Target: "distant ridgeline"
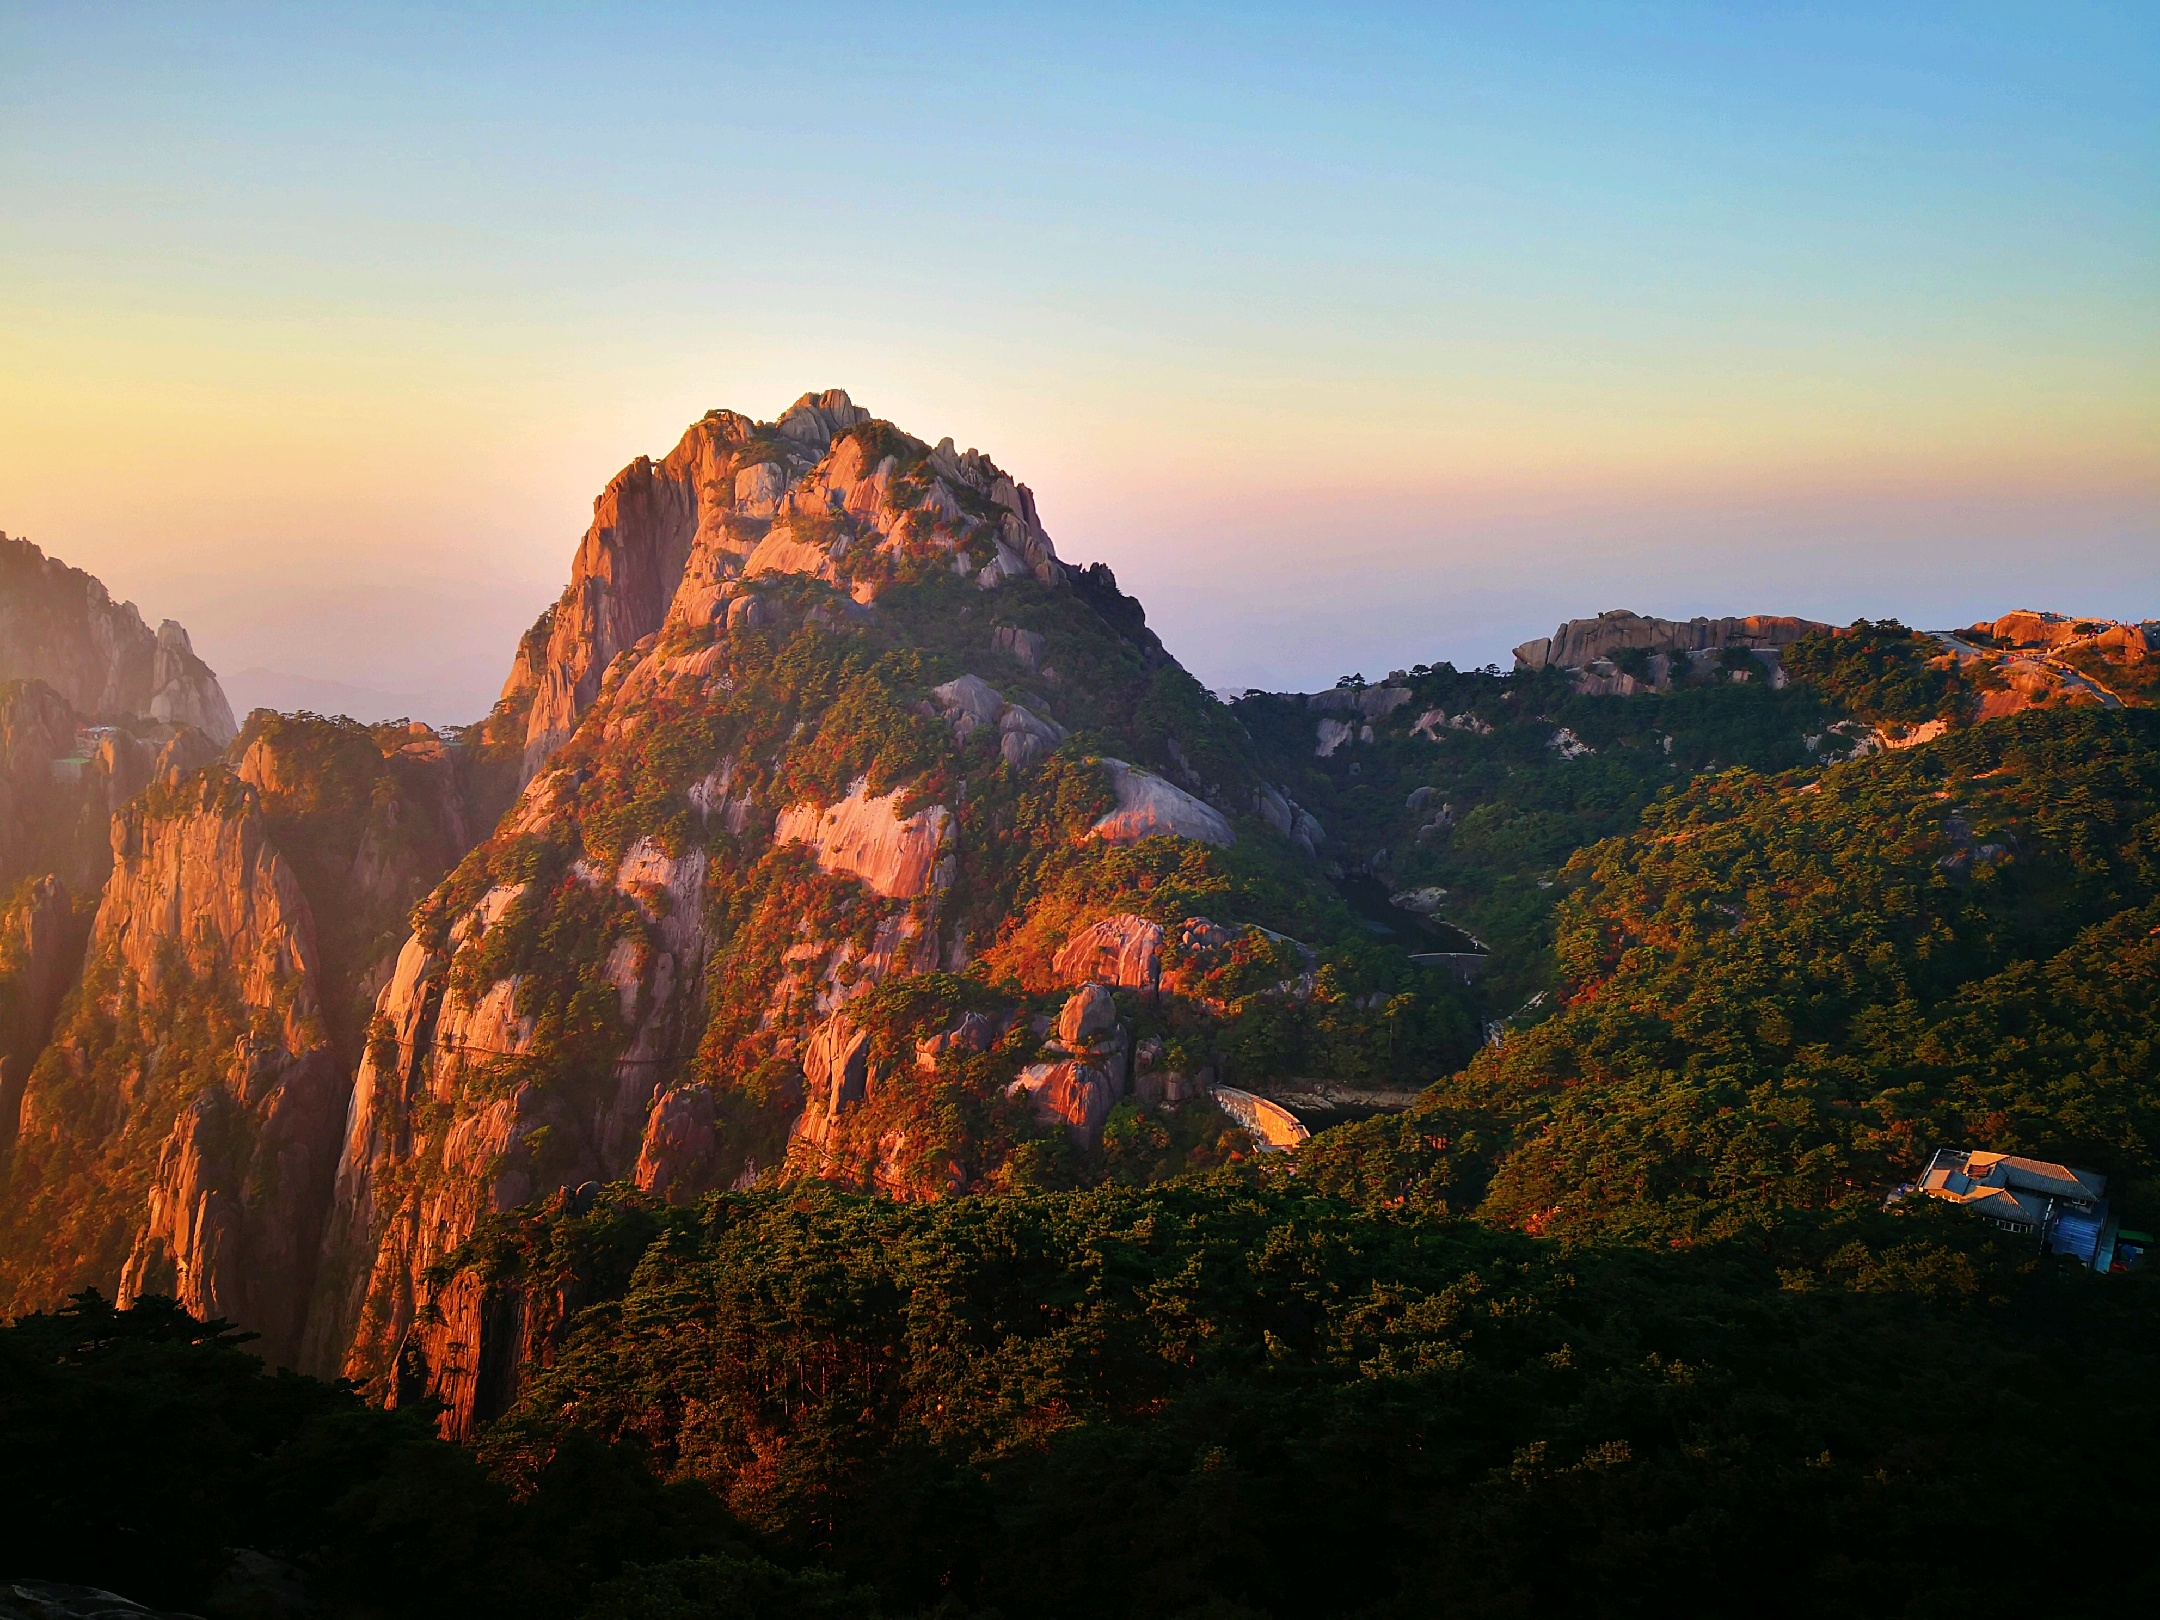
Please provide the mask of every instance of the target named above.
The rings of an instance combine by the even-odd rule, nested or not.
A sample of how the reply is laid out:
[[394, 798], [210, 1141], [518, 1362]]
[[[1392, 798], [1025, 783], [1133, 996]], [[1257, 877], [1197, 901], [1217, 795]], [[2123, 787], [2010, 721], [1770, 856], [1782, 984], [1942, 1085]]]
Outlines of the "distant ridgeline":
[[[2089, 1167], [2127, 1230], [2160, 1219], [2160, 627], [2022, 613], [1951, 634], [1781, 618], [1572, 620], [1501, 671], [1433, 666], [1219, 703], [1177, 664], [1106, 569], [1061, 560], [1029, 490], [981, 453], [918, 440], [829, 391], [764, 422], [718, 410], [602, 492], [562, 597], [521, 640], [496, 711], [464, 733], [257, 712], [237, 737], [82, 711], [51, 682], [5, 688], [6, 784], [37, 814], [0, 825], [1, 1302], [25, 1312], [91, 1285], [140, 1309], [85, 1302], [4, 1338], [63, 1402], [111, 1379], [223, 1379], [240, 1357], [158, 1300], [247, 1327], [270, 1362], [352, 1379], [388, 1416], [288, 1380], [315, 1438], [218, 1451], [233, 1506], [189, 1535], [292, 1559], [328, 1613], [1319, 1614], [1542, 1612], [1621, 1586], [1715, 1613], [1776, 1568], [1795, 1608], [1893, 1612], [2014, 1548], [1989, 1590], [2039, 1597], [2141, 1567], [2082, 1536], [2081, 1501], [2004, 1494], [1970, 1428], [2016, 1369], [2019, 1427], [2075, 1454], [2132, 1521], [2158, 1507], [2153, 1278], [2098, 1276], [1943, 1204], [1884, 1203], [1945, 1148]], [[115, 1564], [91, 1490], [17, 1518], [20, 1546], [79, 1547], [55, 1578], [140, 1577], [135, 1595], [199, 1607], [218, 1574], [209, 1552]], [[473, 1517], [432, 1510], [371, 1550], [357, 1524], [454, 1496]]]

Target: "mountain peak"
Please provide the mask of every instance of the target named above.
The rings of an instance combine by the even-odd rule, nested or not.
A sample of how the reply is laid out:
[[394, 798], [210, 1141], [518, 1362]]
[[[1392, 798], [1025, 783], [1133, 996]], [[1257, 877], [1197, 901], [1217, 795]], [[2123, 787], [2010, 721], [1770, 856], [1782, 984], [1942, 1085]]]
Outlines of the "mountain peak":
[[753, 608], [738, 607], [761, 575], [798, 575], [823, 580], [864, 604], [907, 569], [931, 561], [968, 575], [986, 590], [1025, 576], [1055, 586], [1067, 577], [1028, 490], [976, 449], [957, 453], [949, 436], [933, 446], [871, 415], [840, 389], [804, 394], [772, 423], [720, 408], [706, 413], [661, 461], [640, 457], [616, 475], [595, 503], [593, 521], [575, 553], [569, 587], [518, 648], [494, 726], [521, 746], [528, 778], [566, 741], [596, 697], [609, 661], [668, 624], [699, 629]]
[[212, 669], [195, 654], [185, 628], [168, 618], [152, 633], [133, 602], [115, 602], [101, 580], [46, 554], [32, 542], [0, 533], [0, 680], [39, 680], [53, 689], [80, 715], [104, 722], [136, 718], [197, 727], [222, 746], [237, 733], [231, 709]]

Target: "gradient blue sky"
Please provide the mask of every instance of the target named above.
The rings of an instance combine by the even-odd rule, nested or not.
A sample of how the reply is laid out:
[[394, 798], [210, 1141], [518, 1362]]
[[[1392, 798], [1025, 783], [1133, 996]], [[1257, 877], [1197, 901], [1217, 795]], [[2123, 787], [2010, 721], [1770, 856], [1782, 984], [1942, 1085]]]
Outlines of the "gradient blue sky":
[[241, 700], [325, 697], [249, 670], [345, 682], [441, 719], [471, 718], [494, 693], [516, 633], [560, 587], [592, 497], [615, 469], [719, 404], [770, 417], [802, 390], [838, 385], [915, 433], [979, 445], [1034, 487], [1063, 555], [1109, 561], [1184, 661], [1215, 685], [1301, 686], [1442, 656], [1479, 664], [1572, 614], [1774, 611], [1955, 623], [2021, 605], [2160, 616], [2160, 7], [2140, 6], [1492, 6], [908, 11], [905, 7], [283, 7], [0, 4], [0, 521], [189, 627]]

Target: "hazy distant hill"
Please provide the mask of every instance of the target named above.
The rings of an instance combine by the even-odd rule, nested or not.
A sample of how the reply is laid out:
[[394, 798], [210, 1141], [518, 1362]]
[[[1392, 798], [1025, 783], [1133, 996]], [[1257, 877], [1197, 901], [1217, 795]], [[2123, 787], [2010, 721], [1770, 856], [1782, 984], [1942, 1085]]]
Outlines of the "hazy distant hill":
[[198, 728], [221, 746], [235, 734], [232, 712], [214, 674], [193, 652], [185, 629], [169, 619], [151, 632], [132, 603], [114, 603], [101, 582], [44, 554], [31, 542], [0, 535], [0, 681], [33, 680], [46, 684], [89, 721], [111, 721], [134, 716]]

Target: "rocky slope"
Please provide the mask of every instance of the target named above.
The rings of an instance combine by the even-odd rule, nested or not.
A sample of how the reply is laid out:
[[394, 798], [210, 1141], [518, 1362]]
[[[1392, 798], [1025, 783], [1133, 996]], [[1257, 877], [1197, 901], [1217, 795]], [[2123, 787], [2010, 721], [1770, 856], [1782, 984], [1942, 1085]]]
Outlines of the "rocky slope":
[[[1325, 833], [1265, 781], [1243, 730], [1169, 657], [1107, 572], [1060, 561], [1028, 491], [981, 454], [915, 440], [833, 392], [806, 397], [771, 424], [716, 411], [661, 463], [635, 462], [603, 494], [564, 597], [522, 645], [489, 734], [518, 742], [530, 780], [513, 812], [424, 905], [378, 1005], [350, 1108], [306, 1361], [448, 1400], [453, 1430], [492, 1409], [518, 1313], [463, 1275], [439, 1293], [429, 1279], [485, 1215], [592, 1182], [628, 1180], [676, 1199], [756, 1178], [812, 1176], [916, 1199], [999, 1184], [1101, 1152], [1112, 1109], [1136, 1095], [1159, 1106], [1189, 1094], [1196, 1070], [1225, 1062], [1216, 1027], [1266, 998], [1330, 1006], [1379, 1038], [1372, 994], [1317, 996], [1299, 946], [1244, 923], [1353, 928], [1310, 857]], [[1114, 935], [1118, 950], [1073, 948]]]
[[230, 708], [212, 670], [194, 653], [185, 629], [168, 619], [152, 632], [132, 603], [114, 603], [101, 581], [45, 555], [34, 544], [0, 534], [0, 682], [35, 679], [50, 687], [80, 715], [107, 724], [136, 716], [198, 729], [222, 747], [236, 732]]
[[2160, 621], [2133, 623], [2022, 610], [1938, 638], [1963, 666], [1972, 670], [1982, 687], [1977, 713], [1980, 718], [2000, 718], [2030, 707], [2097, 705], [2108, 707], [2160, 704]]
[[[1929, 632], [1942, 666], [1962, 670], [1968, 698], [1949, 719], [1994, 720], [2037, 707], [2160, 702], [2160, 622], [2130, 623], [2022, 609], [1960, 631]], [[1732, 668], [1734, 655], [1746, 653], [1773, 687], [1788, 679], [1783, 654], [1804, 639], [1839, 634], [1834, 627], [1801, 618], [1758, 616], [1673, 621], [1612, 609], [1593, 619], [1567, 621], [1553, 634], [1514, 649], [1518, 671], [1566, 670], [1584, 695], [1628, 695], [1671, 688], [1676, 670], [1681, 680]], [[1912, 735], [1891, 730], [1877, 740], [1881, 746], [1911, 745]]]

